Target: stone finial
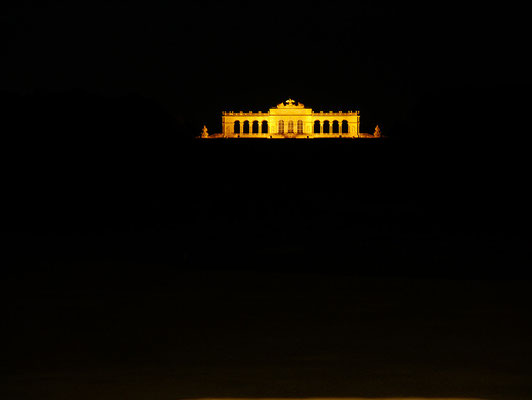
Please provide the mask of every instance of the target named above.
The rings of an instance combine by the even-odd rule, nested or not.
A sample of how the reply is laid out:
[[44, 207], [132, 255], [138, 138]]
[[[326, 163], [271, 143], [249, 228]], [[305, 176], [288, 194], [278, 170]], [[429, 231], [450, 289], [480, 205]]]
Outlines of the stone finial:
[[375, 136], [373, 137], [379, 137], [380, 139], [381, 135], [381, 132], [379, 126], [377, 125], [376, 127], [373, 135]]
[[204, 126], [201, 133], [201, 137], [203, 138], [207, 138], [208, 136], [208, 131], [205, 125]]

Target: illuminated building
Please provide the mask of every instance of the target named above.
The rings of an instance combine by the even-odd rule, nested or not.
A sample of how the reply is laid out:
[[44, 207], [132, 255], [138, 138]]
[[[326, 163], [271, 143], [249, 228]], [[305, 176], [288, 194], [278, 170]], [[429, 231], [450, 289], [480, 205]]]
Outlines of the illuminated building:
[[338, 112], [316, 112], [300, 103], [296, 104], [294, 100], [290, 99], [285, 102], [279, 104], [274, 108], [270, 108], [267, 113], [260, 112], [235, 112], [231, 111], [222, 113], [222, 133], [208, 134], [205, 126], [200, 138], [337, 138], [372, 138], [381, 137], [379, 132], [379, 136], [360, 132], [360, 116], [358, 111]]

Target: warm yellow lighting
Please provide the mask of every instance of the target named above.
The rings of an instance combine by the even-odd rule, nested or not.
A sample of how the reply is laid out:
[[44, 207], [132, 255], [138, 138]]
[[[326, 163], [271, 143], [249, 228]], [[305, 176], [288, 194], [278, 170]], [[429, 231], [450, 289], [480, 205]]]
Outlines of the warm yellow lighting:
[[[313, 397], [310, 398], [306, 397], [282, 398], [242, 398], [229, 397], [225, 398], [206, 398], [192, 399], [195, 400], [486, 400], [488, 399], [474, 398], [452, 397], [373, 397], [369, 398], [365, 397]], [[183, 399], [186, 400], [193, 400], [191, 399]]]
[[208, 134], [205, 125], [200, 136], [202, 138], [301, 138], [305, 139], [318, 138], [376, 138], [381, 136], [378, 125], [374, 135], [360, 132], [360, 115], [358, 111], [338, 112], [315, 112], [310, 108], [305, 107], [302, 103], [297, 103], [291, 99], [279, 104], [266, 113], [260, 112], [222, 112], [222, 133]]

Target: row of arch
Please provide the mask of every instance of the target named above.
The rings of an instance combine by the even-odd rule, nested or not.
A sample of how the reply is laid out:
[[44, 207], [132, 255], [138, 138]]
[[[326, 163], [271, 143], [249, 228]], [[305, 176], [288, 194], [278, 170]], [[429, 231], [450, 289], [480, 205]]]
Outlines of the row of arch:
[[313, 131], [315, 133], [349, 133], [349, 126], [347, 120], [340, 121], [336, 120], [331, 121], [325, 120], [321, 122], [319, 120], [315, 121], [314, 120]]
[[[340, 121], [336, 120], [330, 121], [324, 120], [321, 124], [319, 120], [315, 120], [313, 127], [313, 133], [349, 133], [349, 126], [347, 120]], [[234, 133], [269, 133], [268, 121], [264, 120], [260, 122], [256, 120], [254, 121], [245, 120], [242, 123], [238, 120], [234, 122]], [[290, 120], [286, 125], [284, 120], [280, 120], [278, 123], [278, 133], [290, 133], [294, 133], [294, 122]], [[297, 133], [303, 133], [303, 120], [298, 120], [295, 128]]]
[[242, 127], [240, 121], [234, 121], [234, 133], [268, 133], [268, 122], [265, 120], [260, 123], [256, 120], [251, 123], [251, 121], [243, 121]]

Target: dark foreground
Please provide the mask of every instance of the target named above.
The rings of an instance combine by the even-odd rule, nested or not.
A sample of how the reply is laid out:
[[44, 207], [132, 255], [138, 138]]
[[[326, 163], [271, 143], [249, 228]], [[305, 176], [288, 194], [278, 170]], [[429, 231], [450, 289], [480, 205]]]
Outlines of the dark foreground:
[[[53, 290], [39, 282], [3, 289], [4, 343], [0, 397], [7, 399], [167, 399], [203, 397], [285, 397], [335, 396], [386, 397], [464, 397], [525, 400], [532, 398], [531, 371], [530, 281], [363, 278], [325, 274], [234, 272], [181, 272], [159, 269], [159, 279], [143, 282], [129, 278], [95, 283], [90, 275]], [[152, 272], [155, 266], [145, 265]]]
[[[181, 143], [148, 157], [137, 148], [95, 153], [85, 149], [77, 153], [42, 155], [21, 166], [7, 186], [2, 238], [2, 352], [0, 397], [4, 399], [168, 399], [202, 397], [365, 397], [471, 397], [491, 399], [532, 399], [530, 261], [529, 213], [523, 149], [474, 146], [458, 147], [436, 143], [277, 142], [238, 143], [209, 141]], [[513, 157], [503, 157], [511, 149]]]

